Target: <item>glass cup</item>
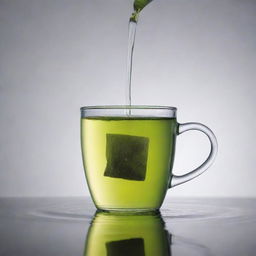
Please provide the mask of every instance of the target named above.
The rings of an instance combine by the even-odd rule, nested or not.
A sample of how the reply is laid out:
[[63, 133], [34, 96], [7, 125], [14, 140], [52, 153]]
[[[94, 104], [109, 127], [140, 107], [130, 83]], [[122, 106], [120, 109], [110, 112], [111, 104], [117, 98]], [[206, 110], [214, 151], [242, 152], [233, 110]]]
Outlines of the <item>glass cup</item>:
[[[91, 196], [96, 207], [101, 210], [114, 211], [153, 211], [158, 210], [161, 206], [168, 189], [188, 181], [202, 174], [213, 162], [217, 152], [217, 141], [215, 136], [211, 130], [203, 124], [197, 123], [189, 123], [181, 124], [176, 121], [176, 115], [177, 109], [174, 107], [150, 106], [92, 106], [92, 107], [81, 107], [81, 140], [84, 170]], [[176, 141], [176, 137], [184, 132], [191, 130], [197, 130], [203, 132], [209, 138], [211, 149], [208, 157], [200, 166], [184, 175], [178, 176], [172, 173]]]

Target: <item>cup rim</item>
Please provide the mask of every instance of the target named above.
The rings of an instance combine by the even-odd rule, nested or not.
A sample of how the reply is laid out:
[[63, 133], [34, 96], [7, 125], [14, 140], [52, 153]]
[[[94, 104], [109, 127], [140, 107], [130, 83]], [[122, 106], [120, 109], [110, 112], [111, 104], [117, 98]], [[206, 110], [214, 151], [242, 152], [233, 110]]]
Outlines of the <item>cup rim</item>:
[[145, 109], [149, 110], [150, 109], [155, 110], [153, 109], [164, 110], [170, 110], [175, 111], [178, 109], [175, 107], [168, 106], [150, 105], [95, 105], [93, 106], [84, 106], [80, 108], [81, 111], [90, 110], [94, 110], [101, 109], [99, 110], [106, 109], [112, 110], [114, 109], [118, 110], [118, 109], [122, 110], [127, 109], [141, 109], [141, 110]]

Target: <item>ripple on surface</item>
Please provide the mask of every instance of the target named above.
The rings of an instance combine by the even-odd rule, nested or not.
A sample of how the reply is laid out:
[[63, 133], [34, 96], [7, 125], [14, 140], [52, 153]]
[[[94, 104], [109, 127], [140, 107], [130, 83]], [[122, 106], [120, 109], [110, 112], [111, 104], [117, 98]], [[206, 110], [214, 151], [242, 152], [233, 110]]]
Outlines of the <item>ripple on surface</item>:
[[[166, 202], [161, 209], [161, 213], [164, 219], [170, 221], [174, 222], [185, 221], [206, 221], [226, 219], [224, 221], [239, 222], [250, 220], [251, 212], [244, 208], [240, 208], [239, 205], [233, 206], [228, 206], [221, 204], [216, 203], [212, 203], [202, 202], [198, 200], [187, 200], [181, 201], [175, 200], [170, 202]], [[44, 204], [41, 205], [37, 208], [29, 212], [29, 215], [33, 215], [34, 217], [56, 219], [62, 220], [81, 221], [91, 221], [96, 210], [93, 206], [91, 202], [86, 201], [82, 199], [71, 199], [67, 200], [62, 200]]]

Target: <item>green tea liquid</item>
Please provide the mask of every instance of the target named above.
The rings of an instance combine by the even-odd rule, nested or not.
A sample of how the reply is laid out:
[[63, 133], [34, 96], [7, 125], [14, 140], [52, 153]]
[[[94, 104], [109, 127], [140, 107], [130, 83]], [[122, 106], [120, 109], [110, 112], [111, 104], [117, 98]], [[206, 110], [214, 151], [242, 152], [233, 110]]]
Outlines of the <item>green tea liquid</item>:
[[[156, 118], [108, 117], [92, 117], [81, 119], [81, 139], [85, 172], [89, 187], [91, 193], [96, 205], [100, 208], [109, 209], [140, 209], [149, 208], [153, 210], [160, 207], [164, 198], [167, 188], [173, 162], [177, 124], [176, 119], [160, 118]], [[136, 168], [142, 170], [137, 176], [136, 172]], [[129, 151], [127, 157], [124, 151]]]
[[139, 18], [139, 15], [142, 9], [152, 1], [153, 0], [134, 0], [134, 4], [133, 5], [134, 11], [131, 15], [130, 19], [129, 20], [128, 39], [128, 43], [127, 64], [127, 71], [126, 96], [126, 105], [132, 105], [132, 70], [133, 56], [134, 48], [136, 33], [136, 29]]

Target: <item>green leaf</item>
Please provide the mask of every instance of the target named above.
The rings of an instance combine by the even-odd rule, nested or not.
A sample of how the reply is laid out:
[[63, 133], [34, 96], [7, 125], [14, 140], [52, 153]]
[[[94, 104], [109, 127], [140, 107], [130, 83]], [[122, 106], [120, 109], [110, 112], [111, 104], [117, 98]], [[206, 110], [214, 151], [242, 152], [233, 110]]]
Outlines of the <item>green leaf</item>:
[[135, 0], [134, 3], [134, 9], [136, 12], [140, 12], [144, 7], [152, 1], [153, 0]]
[[151, 0], [134, 0], [134, 4], [133, 6], [134, 8], [134, 12], [132, 14], [130, 18], [130, 21], [135, 22], [137, 23], [140, 11], [148, 4], [153, 1]]

